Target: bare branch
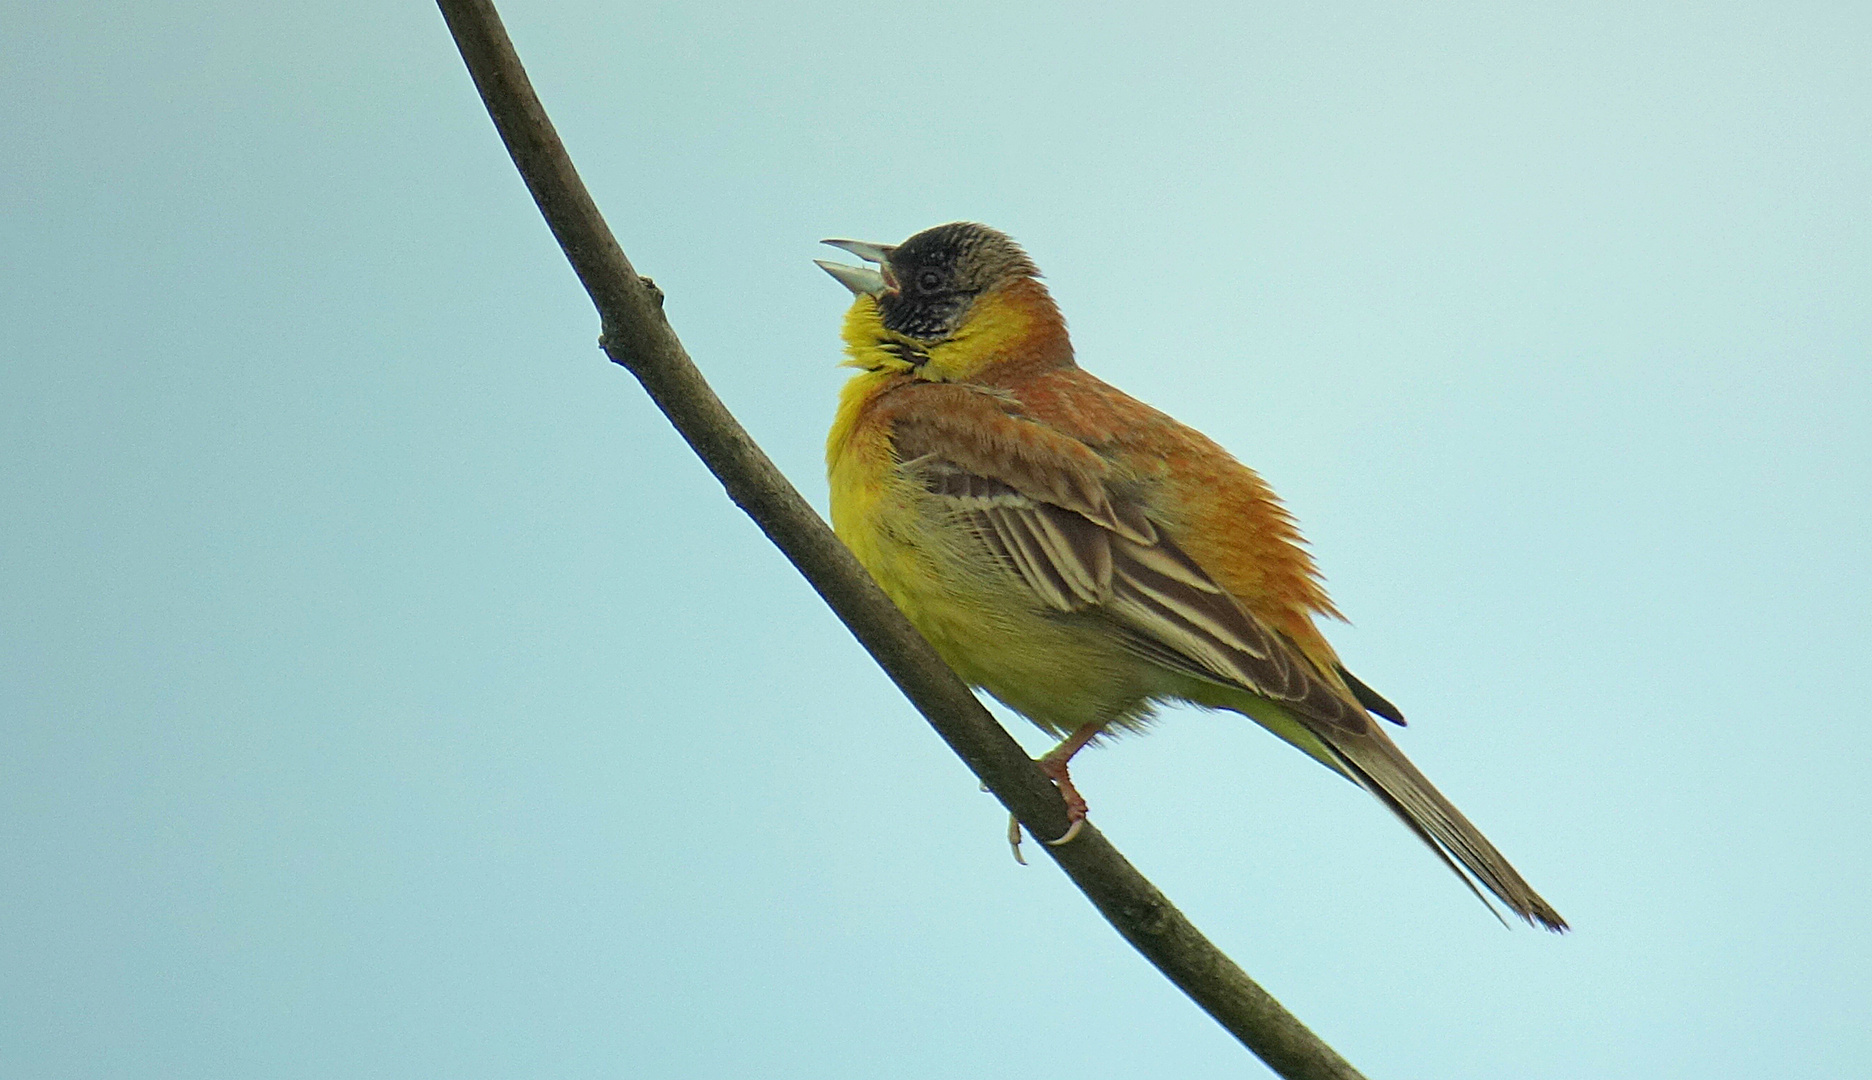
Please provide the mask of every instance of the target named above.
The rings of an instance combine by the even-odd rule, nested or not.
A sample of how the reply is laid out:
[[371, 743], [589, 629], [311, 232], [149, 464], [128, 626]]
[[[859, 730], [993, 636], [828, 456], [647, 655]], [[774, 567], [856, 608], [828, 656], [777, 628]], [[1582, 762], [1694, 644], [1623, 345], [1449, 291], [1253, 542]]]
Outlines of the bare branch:
[[[661, 291], [635, 273], [584, 186], [540, 103], [490, 0], [437, 0], [492, 119], [543, 215], [600, 314], [606, 354], [632, 372], [729, 494], [800, 571], [932, 726], [997, 798], [1037, 837], [1059, 837], [1067, 827], [1066, 809], [1055, 787], [915, 630], [716, 397], [663, 317]], [[1358, 1080], [1359, 1074], [1219, 951], [1089, 823], [1074, 841], [1057, 848], [1042, 845], [1123, 936], [1185, 993], [1280, 1075], [1295, 1080]]]

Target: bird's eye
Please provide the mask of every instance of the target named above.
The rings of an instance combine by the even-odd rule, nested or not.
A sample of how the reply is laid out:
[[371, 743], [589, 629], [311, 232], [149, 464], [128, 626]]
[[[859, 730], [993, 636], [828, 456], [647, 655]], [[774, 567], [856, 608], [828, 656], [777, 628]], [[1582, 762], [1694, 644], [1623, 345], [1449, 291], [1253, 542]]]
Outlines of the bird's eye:
[[925, 269], [919, 273], [916, 280], [919, 290], [925, 292], [932, 292], [939, 288], [943, 281], [943, 277], [939, 271], [932, 269]]

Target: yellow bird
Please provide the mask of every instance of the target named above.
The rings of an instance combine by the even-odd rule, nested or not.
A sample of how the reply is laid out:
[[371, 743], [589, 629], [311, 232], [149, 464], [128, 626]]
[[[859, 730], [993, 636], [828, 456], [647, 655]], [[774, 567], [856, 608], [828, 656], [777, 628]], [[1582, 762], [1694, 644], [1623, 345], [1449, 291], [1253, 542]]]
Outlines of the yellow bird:
[[1039, 762], [1064, 794], [1076, 831], [1086, 809], [1067, 771], [1071, 756], [1104, 733], [1141, 728], [1159, 703], [1180, 701], [1240, 712], [1377, 797], [1475, 891], [1465, 871], [1524, 919], [1559, 932], [1567, 925], [1495, 848], [1404, 756], [1373, 716], [1403, 724], [1401, 712], [1347, 671], [1314, 623], [1318, 616], [1338, 617], [1291, 517], [1259, 476], [1206, 437], [1078, 368], [1063, 318], [1026, 253], [1003, 233], [976, 223], [951, 223], [923, 231], [896, 246], [829, 239], [876, 267], [818, 263], [856, 296], [842, 325], [848, 365], [860, 369], [843, 390], [827, 448], [833, 527], [865, 567], [958, 674], [1063, 741]]

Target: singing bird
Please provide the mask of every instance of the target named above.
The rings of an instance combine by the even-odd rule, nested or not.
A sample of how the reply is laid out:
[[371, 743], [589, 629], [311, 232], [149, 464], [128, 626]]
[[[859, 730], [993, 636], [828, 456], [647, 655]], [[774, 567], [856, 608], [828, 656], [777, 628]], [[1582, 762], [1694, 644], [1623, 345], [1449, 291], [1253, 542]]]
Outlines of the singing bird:
[[1464, 870], [1525, 920], [1561, 932], [1567, 925], [1480, 832], [1412, 765], [1374, 718], [1403, 724], [1401, 711], [1346, 670], [1316, 625], [1317, 617], [1338, 617], [1292, 518], [1263, 480], [1213, 441], [1078, 368], [1063, 318], [1027, 254], [1008, 235], [979, 224], [958, 222], [930, 228], [897, 245], [827, 240], [874, 266], [817, 262], [855, 295], [842, 326], [848, 365], [860, 370], [844, 387], [827, 446], [833, 527], [862, 564], [957, 673], [1062, 741], [1039, 761], [1067, 801], [1074, 835], [1087, 812], [1067, 768], [1075, 752], [1106, 734], [1143, 727], [1159, 703], [1185, 702], [1241, 713], [1378, 798], [1480, 896]]

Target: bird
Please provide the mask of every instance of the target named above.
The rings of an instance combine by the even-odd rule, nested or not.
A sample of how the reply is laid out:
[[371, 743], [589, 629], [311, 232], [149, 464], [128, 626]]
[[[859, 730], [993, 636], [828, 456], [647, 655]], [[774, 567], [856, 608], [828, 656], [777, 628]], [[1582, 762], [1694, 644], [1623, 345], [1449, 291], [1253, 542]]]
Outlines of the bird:
[[1069, 776], [1073, 755], [1108, 736], [1144, 728], [1161, 705], [1184, 703], [1242, 714], [1377, 798], [1482, 899], [1478, 883], [1526, 922], [1562, 933], [1568, 924], [1405, 756], [1379, 721], [1403, 725], [1403, 712], [1348, 671], [1317, 626], [1320, 619], [1340, 619], [1292, 516], [1258, 474], [1204, 435], [1079, 368], [1064, 318], [1028, 254], [1007, 234], [975, 222], [955, 222], [926, 229], [895, 245], [841, 239], [823, 240], [869, 265], [814, 261], [853, 294], [841, 328], [846, 366], [858, 369], [843, 387], [826, 445], [831, 517], [838, 537], [956, 673], [1061, 741], [1037, 761], [1065, 799], [1072, 828], [1052, 844], [1066, 843], [1081, 830], [1088, 806]]

